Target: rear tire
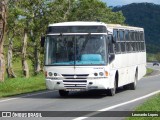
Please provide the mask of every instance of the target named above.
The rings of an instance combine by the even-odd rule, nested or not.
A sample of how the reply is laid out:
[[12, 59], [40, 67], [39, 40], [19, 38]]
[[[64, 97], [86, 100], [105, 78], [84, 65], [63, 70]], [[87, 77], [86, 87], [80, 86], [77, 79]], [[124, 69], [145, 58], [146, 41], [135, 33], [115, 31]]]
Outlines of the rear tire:
[[70, 91], [60, 90], [59, 91], [59, 95], [62, 97], [68, 96], [69, 92]]
[[137, 72], [136, 72], [134, 80], [134, 82], [130, 84], [130, 88], [131, 90], [135, 90], [137, 85], [138, 76]]

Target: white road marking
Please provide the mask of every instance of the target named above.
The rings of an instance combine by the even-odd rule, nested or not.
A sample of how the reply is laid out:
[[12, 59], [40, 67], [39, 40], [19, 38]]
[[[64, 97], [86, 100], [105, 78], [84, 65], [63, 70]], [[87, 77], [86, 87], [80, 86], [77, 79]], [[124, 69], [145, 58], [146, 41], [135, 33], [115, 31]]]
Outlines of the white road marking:
[[90, 117], [97, 114], [102, 112], [103, 111], [108, 111], [115, 108], [125, 105], [138, 101], [149, 97], [154, 95], [160, 93], [160, 90], [153, 92], [144, 96], [138, 98], [125, 102], [115, 105], [102, 109], [101, 109], [97, 111], [86, 115], [82, 117], [79, 117], [72, 120], [82, 120]]
[[55, 92], [53, 91], [46, 91], [44, 92], [36, 93], [24, 95], [24, 96], [17, 97], [8, 99], [0, 100], [0, 103], [3, 102], [9, 101], [22, 98], [25, 97], [36, 96], [37, 95], [44, 94], [52, 92]]

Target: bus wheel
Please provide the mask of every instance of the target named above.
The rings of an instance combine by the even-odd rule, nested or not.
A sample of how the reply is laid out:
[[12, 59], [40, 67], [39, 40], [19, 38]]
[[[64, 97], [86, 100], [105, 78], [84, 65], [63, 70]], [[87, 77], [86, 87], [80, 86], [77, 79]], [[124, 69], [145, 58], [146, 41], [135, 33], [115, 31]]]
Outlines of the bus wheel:
[[130, 88], [131, 90], [135, 90], [136, 89], [137, 81], [138, 77], [137, 79], [137, 72], [136, 72], [134, 80], [134, 82], [130, 84]]
[[116, 88], [117, 84], [116, 86], [116, 80], [114, 80], [114, 88], [108, 90], [107, 93], [109, 96], [114, 96], [116, 92]]
[[68, 96], [69, 92], [70, 91], [60, 90], [59, 91], [59, 95], [63, 97], [66, 96]]

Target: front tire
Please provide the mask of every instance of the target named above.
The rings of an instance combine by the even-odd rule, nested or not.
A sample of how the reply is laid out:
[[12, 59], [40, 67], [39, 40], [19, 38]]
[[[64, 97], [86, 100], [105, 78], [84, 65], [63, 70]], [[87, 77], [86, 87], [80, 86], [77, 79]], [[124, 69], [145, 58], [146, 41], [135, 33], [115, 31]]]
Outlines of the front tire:
[[107, 93], [109, 96], [114, 96], [116, 93], [116, 88], [117, 84], [116, 86], [116, 80], [114, 80], [114, 88], [108, 90]]
[[59, 91], [59, 95], [62, 97], [68, 96], [69, 92], [70, 91], [60, 90]]

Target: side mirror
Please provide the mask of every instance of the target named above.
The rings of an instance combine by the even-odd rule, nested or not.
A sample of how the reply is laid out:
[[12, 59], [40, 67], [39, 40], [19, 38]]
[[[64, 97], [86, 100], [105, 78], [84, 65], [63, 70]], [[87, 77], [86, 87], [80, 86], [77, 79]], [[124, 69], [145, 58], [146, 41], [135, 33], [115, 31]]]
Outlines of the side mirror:
[[113, 35], [109, 34], [108, 37], [109, 41], [113, 43], [116, 43], [116, 39], [114, 39]]
[[116, 43], [117, 42], [115, 38], [112, 36], [112, 43]]
[[41, 38], [41, 47], [44, 47], [45, 39], [45, 37], [43, 35]]
[[110, 54], [109, 57], [109, 63], [111, 63], [115, 58], [115, 54]]

